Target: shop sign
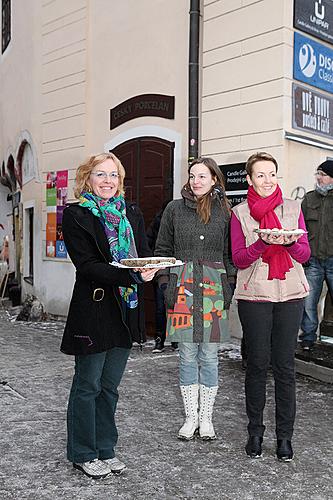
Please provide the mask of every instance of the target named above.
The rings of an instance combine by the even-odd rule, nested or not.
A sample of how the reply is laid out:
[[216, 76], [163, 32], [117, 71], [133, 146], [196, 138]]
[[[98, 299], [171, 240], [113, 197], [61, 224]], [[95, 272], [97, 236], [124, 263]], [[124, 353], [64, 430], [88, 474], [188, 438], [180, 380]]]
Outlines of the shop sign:
[[298, 33], [294, 33], [294, 78], [298, 80], [316, 87], [331, 93], [333, 92], [333, 50]]
[[232, 164], [220, 165], [219, 166], [223, 174], [225, 179], [226, 193], [227, 197], [233, 206], [234, 206], [246, 199], [248, 184], [246, 178], [246, 174], [245, 165], [247, 165], [243, 162], [241, 163], [236, 163]]
[[243, 193], [232, 194], [228, 193], [227, 192], [227, 197], [230, 202], [232, 207], [233, 207], [246, 200], [247, 198], [247, 191]]
[[226, 192], [247, 190], [248, 186], [246, 179], [246, 174], [245, 165], [246, 165], [243, 161], [242, 163], [228, 164], [219, 166], [225, 178]]
[[296, 84], [293, 84], [293, 115], [292, 124], [293, 128], [301, 130], [315, 134], [324, 136], [330, 139], [333, 139], [333, 98]]
[[333, 44], [333, 0], [294, 0], [294, 27], [313, 36]]
[[148, 116], [155, 116], [170, 119], [174, 119], [175, 113], [175, 97], [166, 95], [156, 94], [143, 94], [131, 98], [123, 102], [110, 110], [110, 128], [111, 130], [128, 121], [139, 117]]

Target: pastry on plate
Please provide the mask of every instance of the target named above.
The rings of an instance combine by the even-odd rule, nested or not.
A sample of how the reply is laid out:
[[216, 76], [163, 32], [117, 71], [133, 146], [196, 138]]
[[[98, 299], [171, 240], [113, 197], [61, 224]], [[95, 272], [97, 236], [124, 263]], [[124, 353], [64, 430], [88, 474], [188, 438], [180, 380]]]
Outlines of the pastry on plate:
[[121, 259], [120, 262], [122, 264], [130, 267], [134, 267], [141, 268], [147, 265], [151, 266], [155, 264], [160, 266], [165, 263], [166, 264], [175, 264], [176, 262], [176, 258], [172, 257], [148, 257], [144, 258], [135, 258]]

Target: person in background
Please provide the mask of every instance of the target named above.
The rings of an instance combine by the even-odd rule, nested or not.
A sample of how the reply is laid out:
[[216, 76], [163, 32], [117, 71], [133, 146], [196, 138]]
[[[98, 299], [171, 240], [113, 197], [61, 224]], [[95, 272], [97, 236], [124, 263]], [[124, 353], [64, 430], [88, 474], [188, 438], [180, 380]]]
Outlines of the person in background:
[[[156, 326], [155, 345], [151, 353], [159, 353], [164, 352], [166, 335], [166, 312], [163, 289], [158, 286], [156, 279], [154, 279], [153, 284], [154, 288], [155, 306], [155, 322]], [[147, 238], [149, 246], [153, 254], [155, 249], [156, 242], [163, 213], [166, 206], [169, 202], [167, 200], [163, 205], [160, 211], [155, 216], [148, 227], [147, 232]], [[178, 349], [178, 342], [171, 342], [171, 346], [174, 350]]]
[[305, 300], [304, 311], [301, 326], [302, 333], [300, 336], [302, 350], [309, 350], [313, 347], [317, 337], [318, 321], [318, 304], [325, 280], [330, 294], [333, 298], [333, 180], [333, 160], [326, 160], [318, 166], [316, 174], [316, 185], [315, 189], [307, 193], [302, 202], [302, 210], [304, 215], [311, 251], [311, 256], [309, 261], [305, 266], [305, 273], [309, 283], [310, 289], [310, 293]]
[[246, 406], [248, 421], [248, 439], [245, 450], [250, 458], [259, 458], [262, 454], [262, 444], [265, 427], [263, 423], [263, 412], [265, 407], [267, 371], [271, 361], [275, 385], [276, 433], [277, 442], [276, 453], [278, 460], [289, 461], [293, 459], [292, 439], [296, 408], [295, 387], [295, 347], [303, 310], [304, 299], [308, 294], [309, 288], [302, 265], [310, 257], [310, 250], [306, 234], [280, 235], [268, 234], [257, 230], [279, 228], [305, 230], [305, 224], [300, 205], [295, 201], [283, 197], [277, 178], [278, 165], [276, 159], [268, 153], [261, 152], [250, 156], [246, 164], [247, 180], [249, 185], [247, 199], [232, 209], [231, 229], [232, 255], [233, 261], [238, 270], [235, 297], [238, 301], [238, 310], [246, 345], [247, 361], [245, 384]]
[[66, 324], [61, 344], [61, 352], [75, 356], [75, 371], [69, 398], [67, 414], [67, 456], [74, 468], [95, 479], [104, 477], [111, 473], [121, 473], [126, 466], [114, 455], [118, 436], [115, 420], [119, 386], [133, 341], [141, 343], [143, 339], [138, 314], [141, 305], [138, 298], [138, 286], [153, 279], [156, 269], [143, 270], [121, 269], [109, 264], [113, 261], [119, 262], [122, 258], [137, 257], [137, 248], [145, 248], [145, 232], [141, 212], [133, 206], [127, 210], [124, 197], [124, 183], [125, 171], [119, 159], [111, 153], [103, 153], [91, 157], [77, 169], [74, 195], [80, 202], [67, 206], [64, 210], [62, 223], [64, 240], [70, 257], [76, 269], [76, 278]]
[[223, 175], [213, 158], [198, 158], [192, 162], [188, 169], [188, 179], [181, 192], [182, 198], [170, 202], [165, 209], [162, 218], [155, 249], [155, 255], [172, 256], [183, 261], [183, 266], [170, 268], [158, 273], [159, 286], [165, 286], [165, 299], [167, 310], [167, 333], [171, 341], [178, 341], [180, 362], [179, 368], [180, 388], [183, 399], [186, 419], [178, 434], [179, 439], [191, 440], [198, 428], [200, 437], [205, 440], [216, 439], [212, 418], [214, 403], [218, 388], [218, 348], [220, 343], [227, 335], [227, 311], [230, 305], [232, 294], [227, 278], [234, 279], [235, 269], [230, 263], [228, 245], [230, 210], [226, 196]]

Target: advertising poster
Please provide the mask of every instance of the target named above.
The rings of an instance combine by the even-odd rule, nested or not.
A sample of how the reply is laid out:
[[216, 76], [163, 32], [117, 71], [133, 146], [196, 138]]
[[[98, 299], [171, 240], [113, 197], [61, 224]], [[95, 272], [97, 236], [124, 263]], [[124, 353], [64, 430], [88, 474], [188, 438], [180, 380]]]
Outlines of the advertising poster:
[[331, 93], [333, 92], [333, 50], [326, 46], [300, 34], [295, 32], [294, 35], [294, 77], [295, 79]]
[[58, 258], [62, 259], [67, 257], [67, 251], [63, 240], [62, 227], [62, 221], [63, 211], [67, 202], [68, 192], [68, 171], [65, 170], [49, 172], [48, 171], [46, 185], [46, 202], [47, 212], [46, 235], [46, 257]]

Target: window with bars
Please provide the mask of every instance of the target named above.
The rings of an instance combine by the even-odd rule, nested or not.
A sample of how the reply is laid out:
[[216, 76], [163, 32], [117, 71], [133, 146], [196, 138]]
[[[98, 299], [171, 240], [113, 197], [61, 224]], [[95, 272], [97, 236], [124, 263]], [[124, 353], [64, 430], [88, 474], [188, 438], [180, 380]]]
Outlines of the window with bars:
[[11, 0], [2, 0], [2, 54], [5, 51], [11, 39]]

